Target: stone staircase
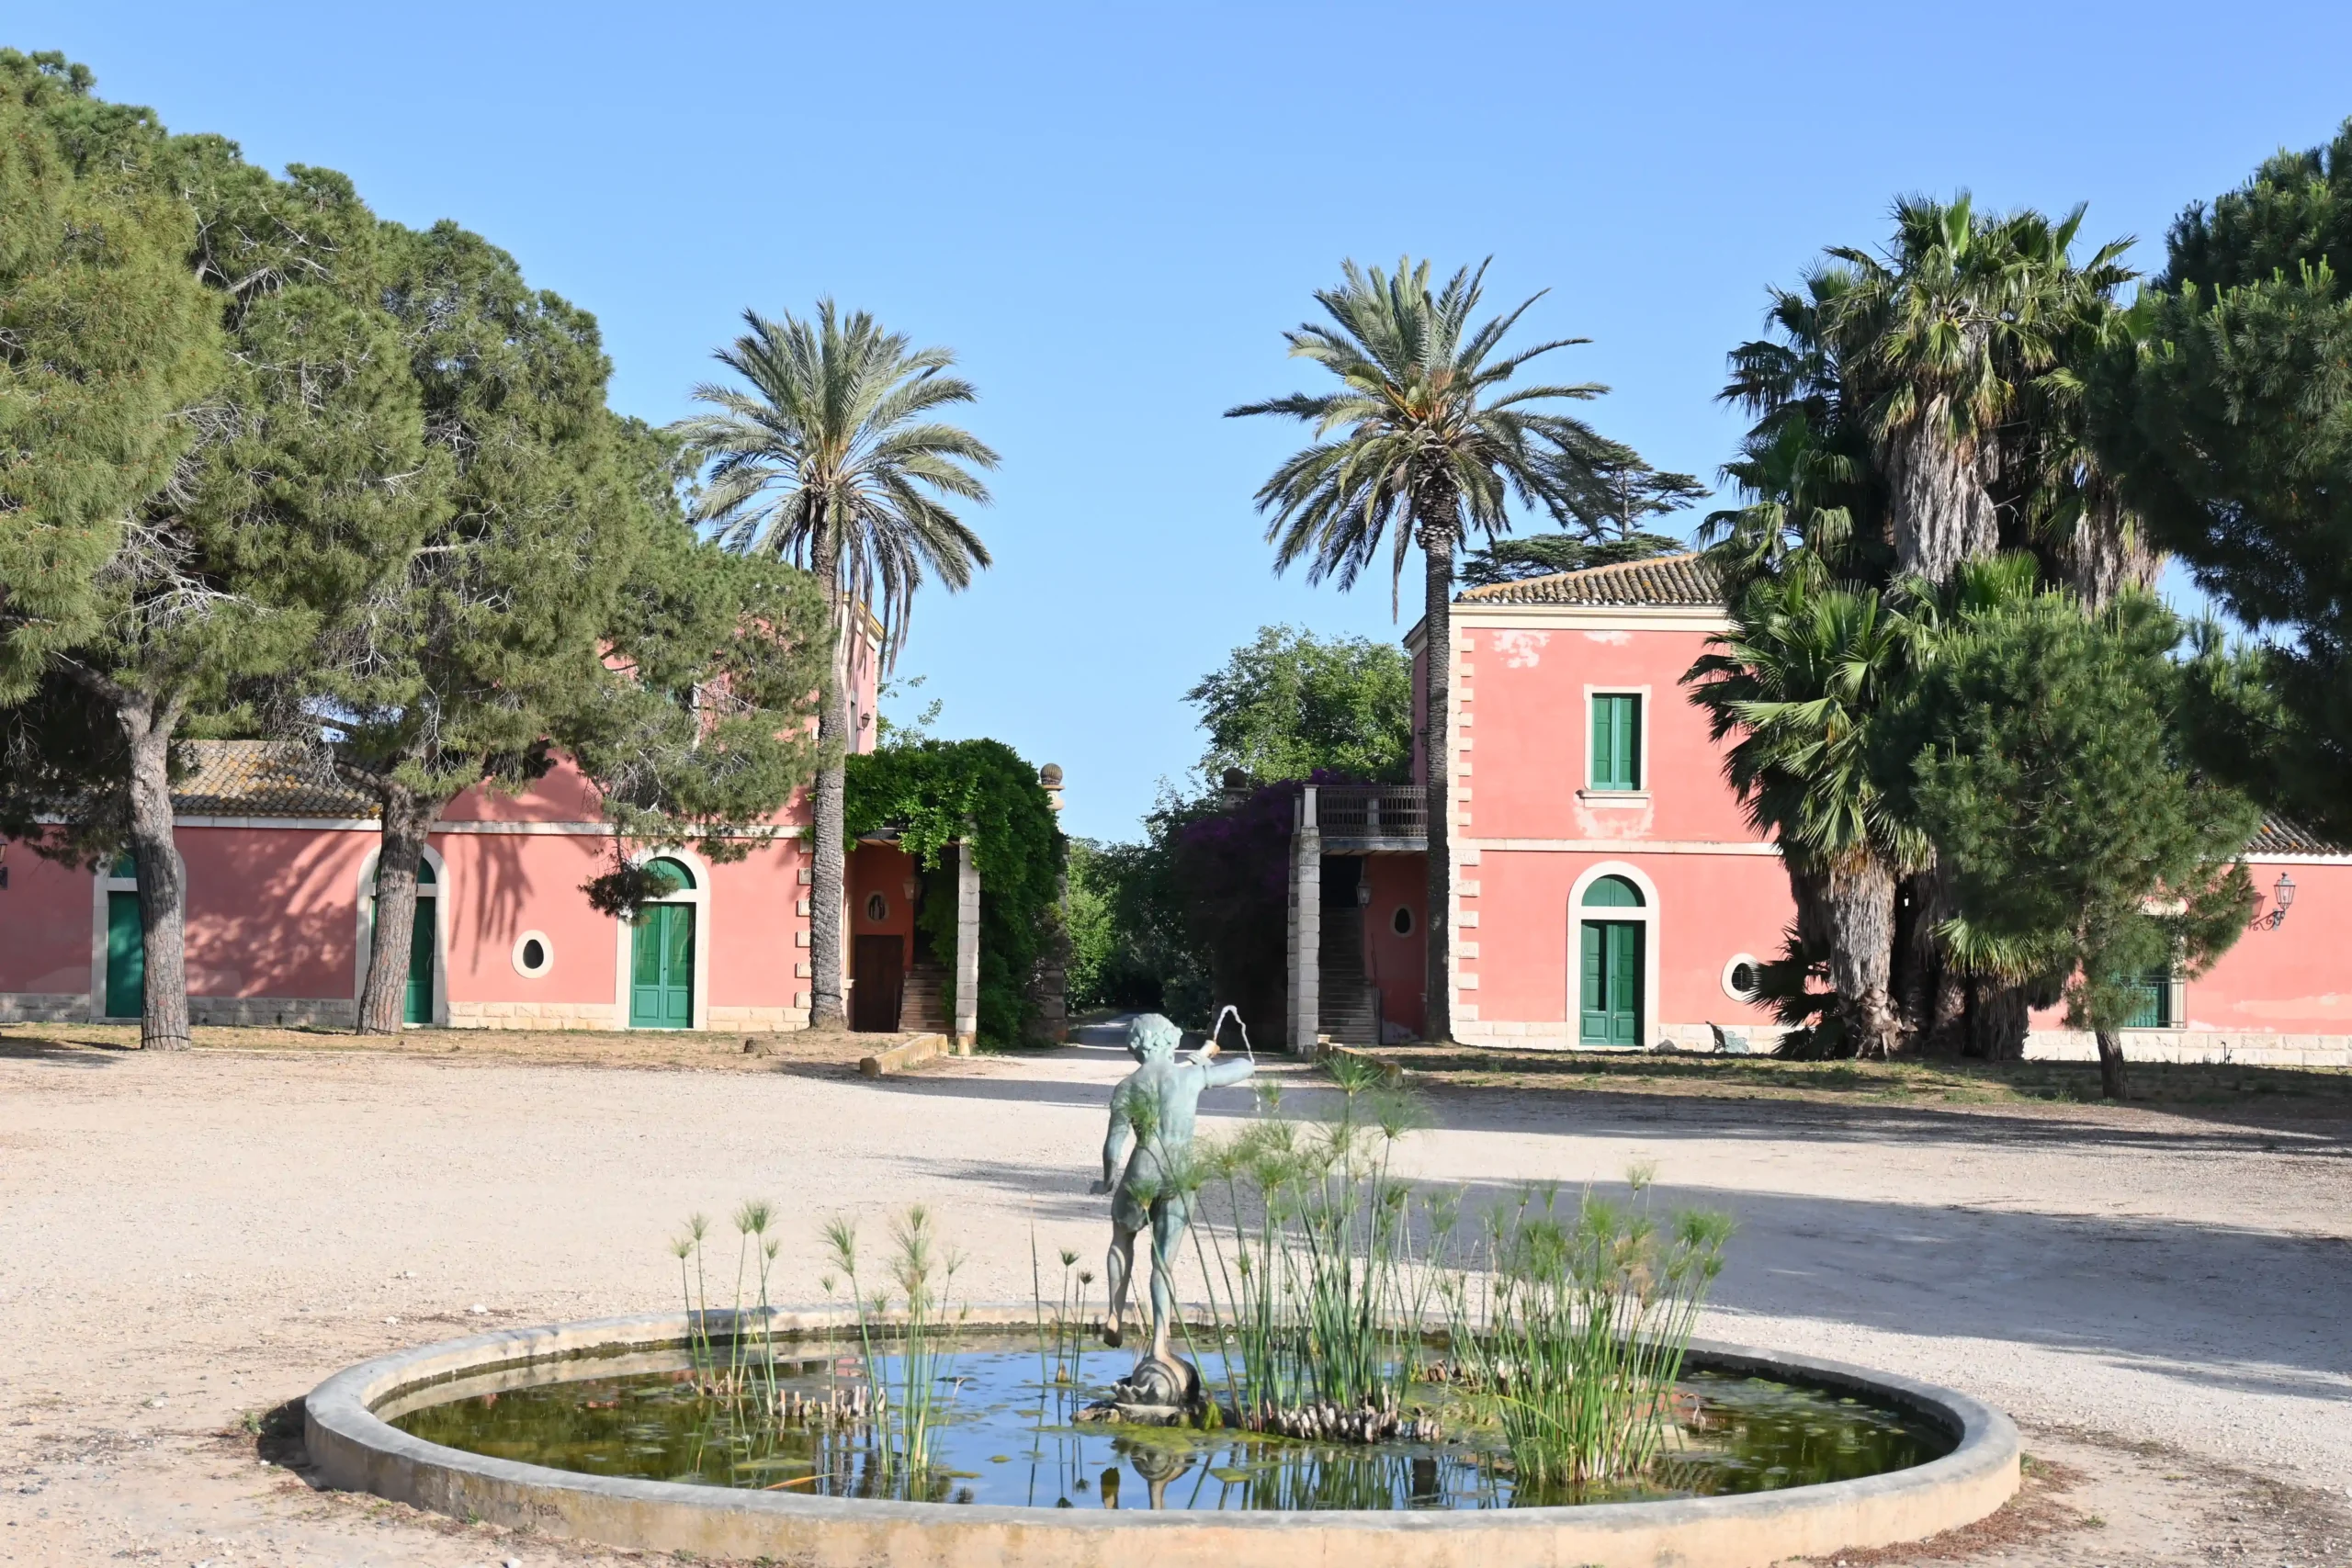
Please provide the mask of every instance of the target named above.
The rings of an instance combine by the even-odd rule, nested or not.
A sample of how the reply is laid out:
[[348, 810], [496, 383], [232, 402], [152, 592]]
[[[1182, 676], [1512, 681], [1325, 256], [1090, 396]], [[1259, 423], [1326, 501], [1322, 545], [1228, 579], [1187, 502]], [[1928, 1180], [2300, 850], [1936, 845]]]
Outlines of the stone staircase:
[[904, 977], [899, 1027], [903, 1032], [949, 1032], [950, 1025], [946, 999], [950, 978], [944, 967], [934, 960], [922, 959], [910, 965]]
[[1378, 989], [1366, 979], [1362, 960], [1363, 910], [1353, 904], [1322, 908], [1318, 959], [1320, 973], [1317, 1032], [1340, 1044], [1365, 1046], [1380, 1044]]

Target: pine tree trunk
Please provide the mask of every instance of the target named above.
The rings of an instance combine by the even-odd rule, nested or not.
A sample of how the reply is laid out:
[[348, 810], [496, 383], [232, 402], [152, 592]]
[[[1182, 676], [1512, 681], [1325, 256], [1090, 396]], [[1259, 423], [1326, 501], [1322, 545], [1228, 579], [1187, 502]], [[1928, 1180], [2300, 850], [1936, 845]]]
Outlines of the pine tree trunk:
[[1945, 430], [1948, 400], [1938, 396], [1907, 424], [1889, 434], [1881, 444], [1881, 461], [1889, 489], [1889, 512], [1899, 570], [1941, 583], [1949, 581], [1962, 561], [1995, 553], [2000, 546], [1996, 510], [1979, 455], [1953, 447]]
[[845, 770], [842, 759], [851, 747], [847, 705], [856, 609], [838, 592], [838, 558], [829, 534], [820, 534], [812, 555], [812, 570], [835, 598], [833, 676], [820, 700], [818, 732], [821, 761], [812, 797], [809, 965], [812, 974], [810, 1027], [843, 1027], [846, 1021], [842, 940], [845, 890]]
[[2127, 1098], [2126, 1065], [2121, 1040], [2118, 1032], [2104, 1029], [2095, 1032], [2099, 1061], [2102, 1097], [2109, 1100], [2121, 1100]]
[[369, 961], [360, 1001], [357, 1032], [364, 1034], [394, 1034], [402, 1030], [410, 956], [418, 908], [417, 880], [427, 829], [441, 803], [423, 801], [403, 786], [387, 782], [378, 787], [383, 822], [375, 881], [375, 906]]
[[1424, 522], [1419, 537], [1425, 555], [1424, 656], [1425, 812], [1427, 818], [1424, 1038], [1440, 1043], [1453, 1041], [1451, 953], [1453, 920], [1450, 831], [1453, 805], [1448, 766], [1454, 752], [1451, 707], [1451, 667], [1454, 650], [1451, 623], [1455, 514], [1450, 503], [1442, 522]]
[[1830, 925], [1829, 963], [1832, 983], [1838, 996], [1838, 1008], [1859, 1056], [1883, 1059], [1892, 1053], [1899, 1035], [1889, 987], [1894, 932], [1894, 878], [1889, 866], [1873, 855], [1849, 866], [1831, 869], [1826, 879], [1826, 902]]
[[129, 745], [129, 819], [131, 853], [137, 876], [144, 974], [141, 1029], [142, 1048], [171, 1051], [188, 1048], [191, 1039], [185, 963], [185, 886], [175, 845], [175, 818], [169, 786], [169, 749], [181, 713], [177, 701], [169, 701], [159, 710], [152, 697], [118, 689], [114, 712]]

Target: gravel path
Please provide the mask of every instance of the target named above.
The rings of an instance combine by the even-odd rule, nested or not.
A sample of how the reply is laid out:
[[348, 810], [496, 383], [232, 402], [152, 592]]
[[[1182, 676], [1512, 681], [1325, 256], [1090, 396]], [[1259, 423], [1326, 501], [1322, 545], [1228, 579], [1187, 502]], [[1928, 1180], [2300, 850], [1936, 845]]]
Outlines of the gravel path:
[[[1100, 1250], [1102, 1201], [1087, 1198], [1107, 1089], [1127, 1065], [1107, 1050], [964, 1063], [876, 1084], [800, 1063], [764, 1072], [650, 1071], [405, 1055], [204, 1051], [175, 1057], [42, 1046], [18, 1035], [0, 1047], [0, 1563], [435, 1564], [618, 1562], [603, 1552], [496, 1535], [368, 1500], [313, 1494], [234, 1428], [357, 1358], [483, 1326], [668, 1307], [676, 1297], [666, 1240], [690, 1211], [722, 1216], [746, 1195], [783, 1199], [786, 1296], [819, 1297], [818, 1219], [838, 1209], [864, 1216], [871, 1236], [908, 1201], [930, 1202], [968, 1255], [958, 1286], [977, 1300], [1027, 1298], [1031, 1222], [1043, 1249]], [[2097, 1469], [2101, 1443], [2139, 1443], [2149, 1488], [2108, 1506], [2162, 1510], [2148, 1489], [2225, 1464], [2261, 1471], [2310, 1521], [2352, 1488], [2352, 1128], [2340, 1122], [2218, 1120], [2103, 1108], [1903, 1110], [1657, 1098], [1453, 1092], [1432, 1100], [1433, 1125], [1405, 1145], [1411, 1174], [1502, 1194], [1522, 1180], [1614, 1181], [1631, 1159], [1655, 1160], [1666, 1196], [1730, 1209], [1741, 1225], [1707, 1333], [1904, 1369], [1992, 1400], [2026, 1423], [2035, 1448]], [[2174, 1544], [2081, 1557], [2007, 1547], [2007, 1562], [2205, 1562], [2191, 1520]], [[1245, 1113], [1249, 1091], [1226, 1090], [1204, 1111]]]

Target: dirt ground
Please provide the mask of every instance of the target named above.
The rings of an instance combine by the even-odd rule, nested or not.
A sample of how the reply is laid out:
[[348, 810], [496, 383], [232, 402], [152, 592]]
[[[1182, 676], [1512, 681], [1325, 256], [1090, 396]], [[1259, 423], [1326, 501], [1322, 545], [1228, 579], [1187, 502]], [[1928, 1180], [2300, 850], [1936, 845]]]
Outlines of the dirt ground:
[[[305, 1484], [300, 1450], [270, 1414], [353, 1359], [490, 1325], [582, 1317], [675, 1304], [667, 1239], [690, 1212], [723, 1214], [747, 1195], [784, 1199], [786, 1295], [818, 1300], [820, 1221], [846, 1211], [877, 1235], [889, 1213], [922, 1200], [952, 1225], [973, 1300], [1026, 1299], [1030, 1242], [1093, 1253], [1103, 1240], [1102, 1201], [1089, 1198], [1106, 1091], [1126, 1065], [1108, 1049], [952, 1062], [871, 1083], [849, 1066], [872, 1039], [781, 1040], [766, 1057], [734, 1037], [409, 1035], [388, 1052], [334, 1037], [200, 1032], [198, 1051], [170, 1057], [95, 1043], [105, 1032], [15, 1027], [0, 1042], [0, 1564], [425, 1565], [611, 1563], [628, 1555], [503, 1533]], [[1781, 1100], [1634, 1089], [1594, 1095], [1438, 1081], [1429, 1127], [1405, 1145], [1412, 1175], [1498, 1195], [1527, 1180], [1612, 1181], [1634, 1158], [1657, 1161], [1665, 1199], [1726, 1208], [1741, 1225], [1706, 1332], [1900, 1369], [1966, 1390], [2013, 1413], [2035, 1458], [2026, 1494], [1995, 1518], [1936, 1543], [1840, 1559], [1857, 1568], [1951, 1562], [2047, 1565], [2352, 1563], [2352, 1121], [2332, 1105], [2233, 1093], [2215, 1105], [2103, 1107], [2013, 1097], [1990, 1104], [1817, 1093]], [[1248, 1091], [1220, 1090], [1209, 1115], [1248, 1113]]]

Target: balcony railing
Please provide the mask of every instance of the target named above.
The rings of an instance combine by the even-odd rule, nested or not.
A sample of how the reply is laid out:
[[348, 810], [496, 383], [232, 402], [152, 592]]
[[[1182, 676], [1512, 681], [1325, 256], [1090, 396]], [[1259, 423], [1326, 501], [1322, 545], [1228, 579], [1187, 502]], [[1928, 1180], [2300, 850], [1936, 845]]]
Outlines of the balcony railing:
[[1317, 823], [1327, 839], [1423, 840], [1427, 831], [1427, 794], [1418, 785], [1327, 785], [1310, 786], [1315, 796]]

